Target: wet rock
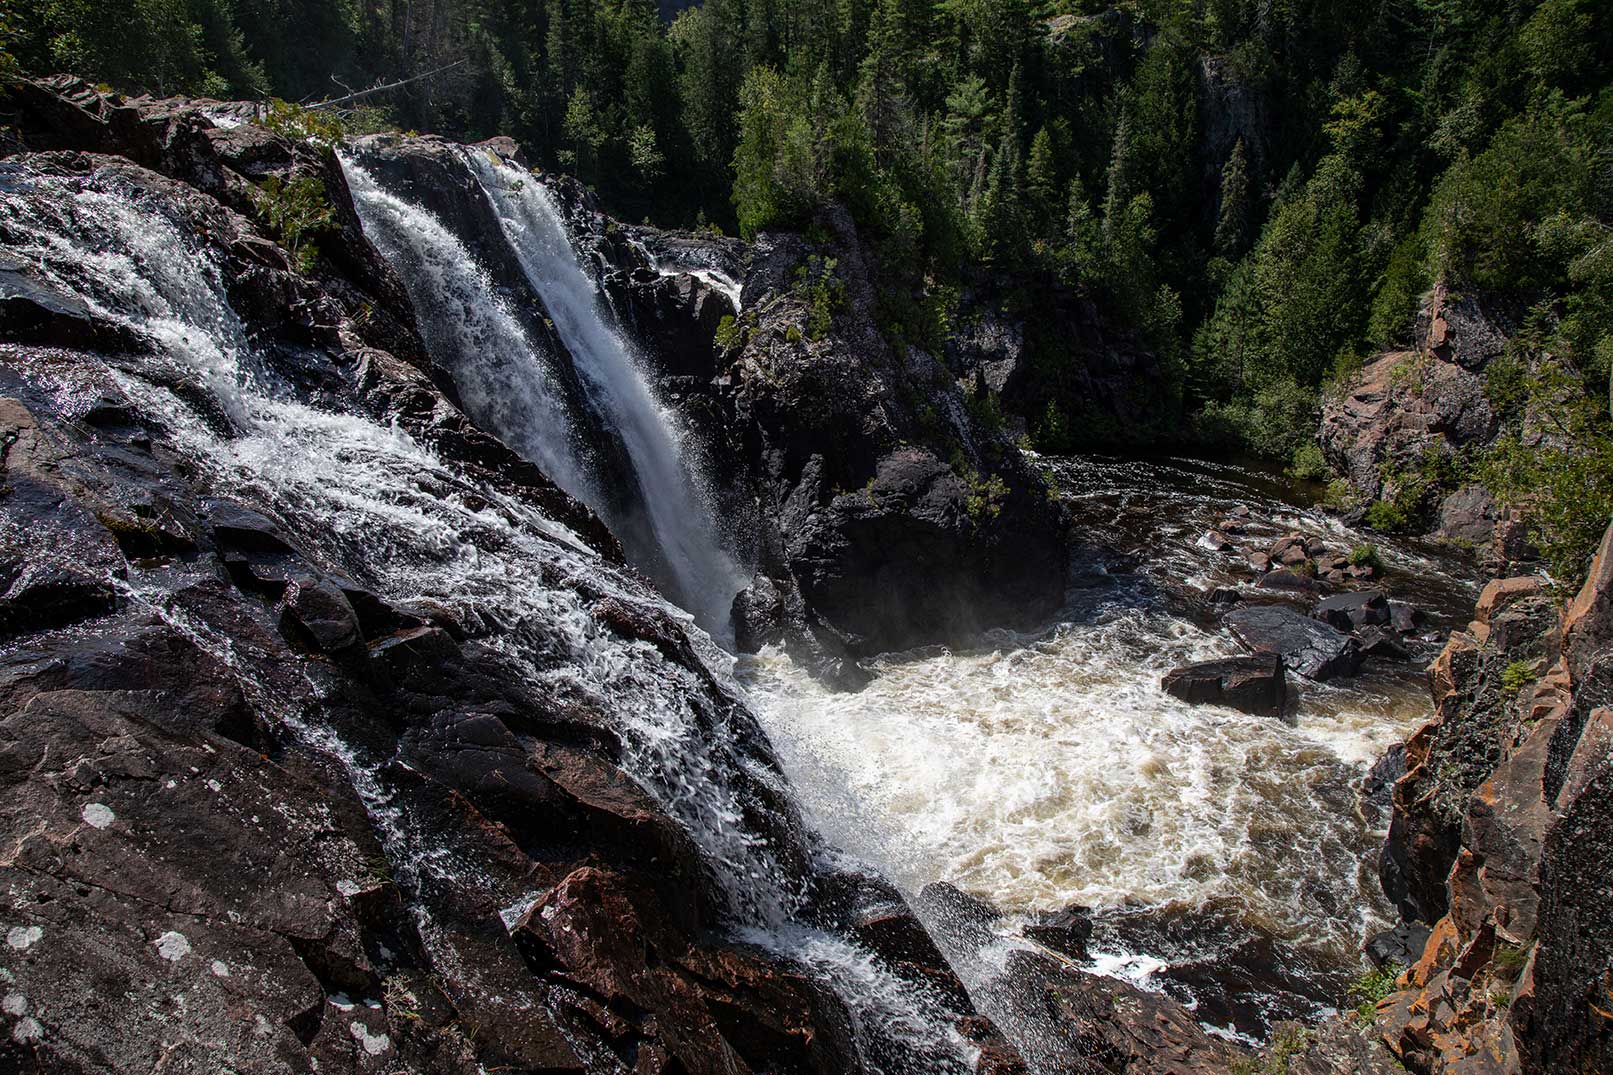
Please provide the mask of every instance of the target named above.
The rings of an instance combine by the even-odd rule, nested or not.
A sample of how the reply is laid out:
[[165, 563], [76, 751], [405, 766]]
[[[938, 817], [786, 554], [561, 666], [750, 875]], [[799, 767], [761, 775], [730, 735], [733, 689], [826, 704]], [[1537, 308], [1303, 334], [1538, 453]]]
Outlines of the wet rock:
[[1209, 550], [1219, 552], [1231, 551], [1235, 546], [1225, 534], [1213, 529], [1205, 534], [1200, 543]]
[[1347, 632], [1390, 622], [1391, 615], [1387, 596], [1380, 591], [1354, 591], [1325, 598], [1316, 605], [1312, 612], [1313, 617], [1326, 623], [1340, 631]]
[[1406, 773], [1405, 744], [1397, 743], [1389, 747], [1373, 765], [1362, 782], [1361, 795], [1363, 800], [1376, 808], [1385, 809], [1389, 807], [1393, 785]]
[[1381, 660], [1406, 661], [1411, 659], [1411, 652], [1398, 634], [1388, 627], [1374, 626], [1363, 629], [1356, 634], [1363, 656]]
[[116, 592], [107, 580], [57, 565], [0, 560], [0, 633], [0, 639], [68, 625], [110, 613], [116, 606]]
[[862, 875], [849, 875], [849, 891], [843, 900], [845, 905], [836, 916], [862, 943], [892, 962], [907, 962], [938, 971], [950, 971], [950, 967], [933, 940], [895, 887], [881, 879]]
[[1196, 663], [1174, 669], [1163, 678], [1162, 687], [1168, 693], [1192, 704], [1218, 704], [1260, 715], [1279, 716], [1283, 713], [1286, 690], [1283, 659], [1274, 653], [1258, 653], [1251, 656]]
[[24, 264], [0, 254], [0, 335], [9, 340], [75, 348], [118, 350], [138, 350], [145, 346], [134, 333], [94, 316], [86, 303], [78, 297], [56, 293], [26, 273]]
[[1405, 1070], [1372, 1032], [1361, 1027], [1351, 1015], [1343, 1014], [1328, 1017], [1317, 1024], [1285, 1023], [1274, 1027], [1271, 1044], [1260, 1051], [1257, 1070], [1286, 1070], [1289, 1075], [1401, 1075]]
[[666, 929], [651, 895], [617, 874], [585, 867], [569, 875], [528, 911], [513, 929], [517, 943], [534, 973], [579, 986], [586, 994], [575, 1003], [582, 1014], [588, 1012], [588, 998], [598, 999], [620, 1018], [620, 1050], [657, 1049], [688, 1071], [745, 1070], [787, 1069], [836, 1075], [856, 1065], [848, 1015], [816, 979], [786, 970], [739, 946], [697, 947]]
[[1272, 570], [1259, 578], [1258, 585], [1262, 588], [1294, 593], [1313, 593], [1324, 588], [1325, 583], [1314, 576], [1287, 569]]
[[1224, 620], [1236, 639], [1253, 652], [1271, 654], [1281, 657], [1285, 667], [1307, 678], [1321, 680], [1354, 673], [1359, 667], [1362, 656], [1359, 644], [1351, 636], [1284, 606], [1241, 606], [1228, 613]]
[[1009, 1005], [1035, 1015], [1046, 1028], [1028, 1047], [1027, 1059], [1039, 1070], [1083, 1071], [1097, 1064], [1102, 1071], [1138, 1075], [1222, 1075], [1246, 1054], [1240, 1047], [1206, 1033], [1193, 1013], [1171, 998], [1145, 992], [1125, 982], [1081, 972], [1045, 956], [1016, 951], [1009, 955], [1006, 973]]
[[947, 882], [933, 882], [922, 889], [916, 902], [919, 911], [950, 942], [978, 949], [991, 942], [1001, 918], [1001, 912], [989, 902], [970, 894]]
[[331, 581], [306, 577], [295, 582], [288, 588], [284, 603], [283, 624], [316, 650], [329, 654], [340, 654], [362, 646], [365, 640], [355, 611], [340, 587]]
[[1403, 635], [1416, 633], [1426, 620], [1425, 614], [1419, 609], [1405, 601], [1389, 600], [1390, 624], [1395, 631]]
[[1267, 552], [1274, 563], [1292, 567], [1304, 563], [1312, 558], [1313, 553], [1308, 539], [1303, 534], [1293, 533], [1276, 540]]
[[1060, 911], [1046, 912], [1032, 912], [1021, 929], [1024, 937], [1077, 961], [1085, 961], [1089, 958], [1087, 945], [1093, 931], [1092, 909], [1082, 906], [1074, 906]]
[[784, 594], [779, 585], [765, 575], [759, 573], [748, 587], [736, 594], [730, 614], [730, 619], [737, 649], [743, 653], [754, 653], [767, 646], [784, 640], [788, 622]]
[[1150, 978], [1149, 985], [1182, 1004], [1191, 1005], [1200, 1022], [1264, 1038], [1282, 1020], [1315, 1018], [1342, 984], [1332, 966], [1300, 947], [1273, 936], [1232, 900], [1215, 900], [1201, 906], [1109, 910], [1094, 916], [1094, 947], [1104, 951], [1141, 953], [1165, 963]]
[[293, 553], [297, 551], [285, 540], [281, 526], [261, 513], [234, 502], [226, 500], [211, 500], [204, 503], [203, 512], [208, 521], [214, 537], [221, 545], [244, 552], [265, 553]]
[[1422, 954], [1430, 936], [1430, 929], [1422, 923], [1403, 922], [1390, 929], [1381, 931], [1373, 935], [1364, 947], [1364, 951], [1375, 967], [1384, 970], [1401, 970], [1412, 965]]

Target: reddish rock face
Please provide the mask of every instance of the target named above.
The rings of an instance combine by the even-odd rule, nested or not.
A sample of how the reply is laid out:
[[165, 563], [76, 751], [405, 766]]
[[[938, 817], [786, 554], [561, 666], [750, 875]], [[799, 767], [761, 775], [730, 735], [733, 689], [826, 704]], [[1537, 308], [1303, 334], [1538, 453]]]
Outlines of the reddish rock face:
[[[1583, 587], [1559, 620], [1536, 579], [1497, 579], [1481, 595], [1470, 634], [1456, 633], [1430, 672], [1438, 717], [1407, 744], [1408, 774], [1395, 788], [1395, 815], [1385, 859], [1403, 867], [1412, 905], [1427, 895], [1441, 862], [1449, 863], [1440, 917], [1420, 959], [1400, 980], [1401, 991], [1382, 1004], [1378, 1022], [1385, 1041], [1415, 1071], [1585, 1075], [1613, 1068], [1613, 841], [1613, 711], [1604, 705], [1613, 687], [1613, 531], [1611, 526]], [[1497, 688], [1498, 671], [1545, 668], [1534, 684], [1510, 694]], [[1449, 819], [1459, 805], [1460, 825]]]

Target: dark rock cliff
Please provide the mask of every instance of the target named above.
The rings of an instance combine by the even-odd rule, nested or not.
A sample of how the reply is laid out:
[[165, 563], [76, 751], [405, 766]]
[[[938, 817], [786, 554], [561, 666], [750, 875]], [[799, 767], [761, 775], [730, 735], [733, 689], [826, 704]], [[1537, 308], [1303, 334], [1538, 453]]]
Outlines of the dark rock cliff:
[[[177, 240], [171, 257], [212, 266], [251, 346], [245, 418], [169, 353], [188, 341], [139, 331], [100, 304], [60, 292], [25, 259], [0, 282], [0, 808], [5, 1033], [0, 1069], [44, 1072], [317, 1070], [343, 1072], [862, 1070], [849, 1013], [818, 972], [724, 936], [744, 908], [689, 828], [651, 793], [622, 717], [662, 697], [686, 716], [738, 809], [800, 892], [801, 916], [824, 929], [844, 927], [845, 904], [826, 897], [875, 881], [817, 875], [766, 742], [743, 707], [707, 669], [684, 630], [621, 564], [616, 543], [591, 514], [463, 415], [427, 360], [403, 288], [363, 238], [329, 155], [249, 127], [224, 129], [176, 103], [126, 102], [60, 83], [22, 87], [11, 100], [25, 148], [0, 161], [6, 204], [0, 247], [24, 249], [38, 220], [67, 227], [75, 205], [118, 206]], [[535, 556], [528, 582], [556, 611], [537, 618], [504, 601], [445, 602], [425, 574], [399, 585], [440, 526], [455, 530], [435, 554], [477, 563]], [[306, 274], [252, 220], [251, 178], [317, 177], [338, 213]], [[327, 450], [271, 441], [265, 467], [252, 453], [279, 407], [360, 437]], [[126, 263], [136, 276], [161, 271], [150, 248]], [[622, 676], [648, 695], [631, 700], [599, 676]], [[389, 486], [356, 484], [390, 457]], [[308, 466], [308, 483], [274, 477]]]

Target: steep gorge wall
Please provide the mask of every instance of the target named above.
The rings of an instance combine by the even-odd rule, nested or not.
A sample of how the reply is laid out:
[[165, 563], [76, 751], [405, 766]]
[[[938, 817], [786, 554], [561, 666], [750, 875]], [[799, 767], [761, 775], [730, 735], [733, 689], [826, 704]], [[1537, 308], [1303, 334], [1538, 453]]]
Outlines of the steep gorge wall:
[[1589, 1074], [1613, 1069], [1613, 864], [1607, 827], [1613, 815], [1613, 535], [1610, 526], [1583, 587], [1561, 613], [1534, 578], [1500, 580], [1487, 587], [1469, 630], [1454, 634], [1430, 672], [1438, 716], [1407, 744], [1408, 773], [1394, 788], [1394, 822], [1385, 856], [1387, 886], [1409, 916], [1432, 922], [1432, 933], [1420, 958], [1399, 980], [1400, 991], [1379, 1005], [1378, 1025], [1387, 1043], [1414, 1071]]

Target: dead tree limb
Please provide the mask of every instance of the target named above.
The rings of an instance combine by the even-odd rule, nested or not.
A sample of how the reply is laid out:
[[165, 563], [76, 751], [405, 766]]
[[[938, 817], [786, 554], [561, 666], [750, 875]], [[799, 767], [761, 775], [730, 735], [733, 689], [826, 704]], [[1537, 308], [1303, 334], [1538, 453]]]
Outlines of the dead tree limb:
[[319, 102], [306, 106], [308, 110], [327, 109], [342, 106], [367, 97], [397, 89], [444, 73], [465, 64], [466, 59], [461, 59], [424, 73], [390, 83], [376, 86], [360, 91], [350, 93], [344, 96]]

